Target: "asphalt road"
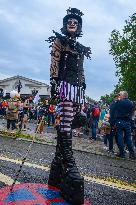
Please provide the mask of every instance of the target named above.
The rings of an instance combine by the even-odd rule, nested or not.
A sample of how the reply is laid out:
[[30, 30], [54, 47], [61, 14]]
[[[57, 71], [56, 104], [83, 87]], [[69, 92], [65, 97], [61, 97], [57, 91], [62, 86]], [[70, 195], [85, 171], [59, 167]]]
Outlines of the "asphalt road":
[[[117, 159], [112, 158], [79, 151], [74, 151], [74, 156], [76, 160], [77, 165], [85, 180], [85, 198], [89, 199], [91, 205], [136, 205], [136, 161], [125, 160]], [[54, 155], [55, 147], [50, 145], [46, 145], [34, 143], [30, 152], [27, 158], [27, 163], [23, 167], [21, 172], [17, 180], [19, 184], [20, 183], [28, 183], [26, 182], [35, 183], [47, 183], [49, 172], [49, 167]], [[11, 185], [15, 177], [16, 173], [19, 168], [19, 164], [21, 160], [24, 156], [30, 143], [25, 141], [10, 139], [11, 138], [0, 137], [0, 187]]]

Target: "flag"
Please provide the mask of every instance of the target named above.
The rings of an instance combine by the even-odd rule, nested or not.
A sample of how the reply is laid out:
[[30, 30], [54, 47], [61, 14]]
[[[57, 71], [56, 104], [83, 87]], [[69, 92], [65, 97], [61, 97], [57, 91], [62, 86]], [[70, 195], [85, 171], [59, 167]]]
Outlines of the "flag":
[[34, 98], [33, 102], [36, 104], [38, 104], [38, 103], [40, 99], [38, 92]]
[[4, 90], [3, 95], [3, 97], [6, 97], [6, 90]]

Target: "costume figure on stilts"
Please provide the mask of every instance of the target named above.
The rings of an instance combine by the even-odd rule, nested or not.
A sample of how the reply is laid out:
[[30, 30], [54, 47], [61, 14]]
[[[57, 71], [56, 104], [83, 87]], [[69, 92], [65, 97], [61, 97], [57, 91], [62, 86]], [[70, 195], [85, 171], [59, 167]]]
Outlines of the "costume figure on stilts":
[[[72, 125], [76, 112], [80, 112], [80, 105], [85, 103], [85, 91], [86, 87], [84, 73], [83, 65], [84, 57], [90, 58], [91, 52], [90, 47], [86, 47], [77, 42], [75, 38], [82, 36], [82, 18], [83, 13], [79, 10], [75, 8], [70, 8], [67, 11], [67, 15], [63, 19], [63, 28], [61, 29], [62, 35], [54, 31], [55, 36], [49, 37], [48, 42], [51, 43], [52, 50], [51, 53], [51, 60], [50, 75], [52, 88], [51, 89], [51, 96], [53, 97], [59, 94], [60, 104], [60, 127], [57, 134], [57, 143], [55, 156], [52, 162], [51, 167], [48, 184], [60, 188], [62, 195], [66, 201], [73, 205], [82, 205], [84, 202], [84, 180], [81, 176], [78, 170], [73, 156], [72, 147]], [[77, 125], [78, 128], [78, 122]]]

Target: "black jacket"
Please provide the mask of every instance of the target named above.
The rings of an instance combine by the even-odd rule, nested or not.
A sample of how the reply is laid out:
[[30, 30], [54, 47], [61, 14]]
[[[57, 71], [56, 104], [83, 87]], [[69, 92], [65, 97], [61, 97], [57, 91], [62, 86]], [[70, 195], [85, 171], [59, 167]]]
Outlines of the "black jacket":
[[82, 84], [85, 83], [84, 73], [83, 66], [84, 57], [83, 55], [79, 57], [78, 54], [73, 54], [75, 53], [63, 51], [61, 54], [59, 70], [58, 75], [59, 80], [61, 81], [65, 81], [73, 85], [77, 86], [82, 87]]
[[112, 127], [113, 126], [115, 125], [116, 115], [115, 104], [116, 106], [117, 101], [113, 101], [110, 105], [109, 110], [110, 108], [110, 113], [109, 111], [110, 117], [109, 121]]
[[131, 121], [132, 120], [133, 108], [133, 104], [129, 99], [125, 98], [125, 99], [120, 100], [116, 102], [114, 110], [114, 113], [116, 117], [116, 121], [119, 120]]

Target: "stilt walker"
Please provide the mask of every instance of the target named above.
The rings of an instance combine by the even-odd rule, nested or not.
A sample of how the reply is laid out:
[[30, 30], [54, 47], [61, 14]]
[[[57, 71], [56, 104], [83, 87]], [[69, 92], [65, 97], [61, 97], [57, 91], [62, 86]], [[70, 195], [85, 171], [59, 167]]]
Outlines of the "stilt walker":
[[51, 53], [51, 57], [50, 78], [52, 87], [51, 92], [52, 97], [59, 95], [60, 101], [60, 127], [57, 134], [57, 142], [55, 156], [52, 162], [51, 167], [48, 184], [56, 187], [60, 188], [62, 195], [66, 201], [73, 205], [82, 205], [84, 202], [84, 180], [81, 176], [78, 170], [73, 156], [72, 147], [72, 133], [71, 128], [73, 119], [81, 104], [84, 104], [85, 100], [85, 90], [86, 88], [83, 65], [84, 57], [85, 56], [90, 59], [91, 51], [90, 47], [86, 47], [76, 41], [76, 37], [77, 38], [82, 36], [82, 17], [83, 13], [79, 10], [75, 8], [70, 8], [67, 11], [67, 15], [63, 19], [63, 28], [61, 29], [62, 35], [54, 31], [55, 36], [49, 37], [48, 42], [51, 43], [52, 50]]

